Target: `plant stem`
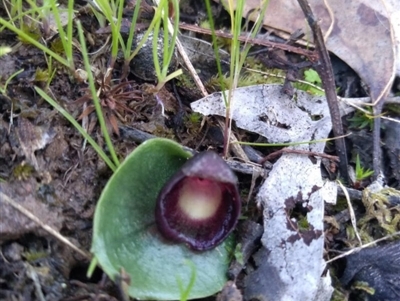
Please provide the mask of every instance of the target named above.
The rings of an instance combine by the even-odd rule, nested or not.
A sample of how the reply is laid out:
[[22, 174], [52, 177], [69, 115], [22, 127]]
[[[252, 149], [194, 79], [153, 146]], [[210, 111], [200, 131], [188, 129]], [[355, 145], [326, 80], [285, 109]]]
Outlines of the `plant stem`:
[[[297, 0], [306, 18], [308, 23], [312, 30], [317, 53], [319, 54], [320, 64], [315, 67], [321, 79], [323, 87], [325, 91], [332, 121], [332, 128], [335, 137], [343, 136], [343, 129], [338, 102], [332, 66], [330, 59], [324, 40], [321, 29], [316, 18], [315, 17], [307, 0]], [[340, 175], [346, 184], [350, 182], [347, 165], [348, 167], [347, 153], [344, 138], [340, 138], [335, 141], [336, 150], [340, 159], [339, 166]]]
[[117, 156], [109, 134], [107, 128], [104, 118], [100, 103], [94, 83], [93, 75], [91, 69], [89, 60], [82, 28], [81, 24], [78, 20], [77, 25], [79, 37], [82, 50], [82, 54], [85, 64], [85, 68], [87, 72], [89, 85], [90, 87], [91, 93], [99, 122], [105, 141], [115, 166], [119, 167], [119, 161]]

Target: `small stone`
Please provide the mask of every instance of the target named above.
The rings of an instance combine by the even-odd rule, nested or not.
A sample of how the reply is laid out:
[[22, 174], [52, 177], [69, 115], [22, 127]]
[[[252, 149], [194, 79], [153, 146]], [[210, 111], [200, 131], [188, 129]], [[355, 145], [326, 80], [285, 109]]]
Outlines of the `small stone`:
[[[153, 52], [153, 42], [154, 36], [151, 32], [140, 50], [135, 57], [131, 60], [130, 65], [130, 72], [141, 79], [148, 81], [157, 81], [157, 77], [154, 65]], [[164, 48], [163, 33], [163, 29], [160, 30], [158, 37], [158, 47], [157, 52], [160, 65], [160, 69], [162, 67]], [[176, 53], [172, 57], [169, 69], [169, 73], [175, 71], [178, 64]], [[132, 47], [133, 51], [139, 44], [144, 36], [145, 32], [137, 34], [134, 41]]]
[[3, 251], [2, 252], [4, 256], [5, 259], [10, 262], [16, 262], [21, 260], [21, 253], [23, 252], [24, 248], [24, 247], [19, 244], [15, 242], [12, 243], [3, 247]]

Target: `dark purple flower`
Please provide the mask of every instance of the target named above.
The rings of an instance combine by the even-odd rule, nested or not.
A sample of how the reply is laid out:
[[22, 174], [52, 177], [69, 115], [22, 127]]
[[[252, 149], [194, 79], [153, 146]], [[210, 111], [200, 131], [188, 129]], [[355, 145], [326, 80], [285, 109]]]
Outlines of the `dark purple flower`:
[[164, 237], [175, 242], [184, 242], [192, 249], [197, 250], [208, 250], [222, 242], [231, 232], [235, 226], [240, 214], [241, 203], [237, 186], [237, 177], [223, 159], [214, 152], [208, 151], [196, 155], [185, 163], [182, 167], [165, 185], [159, 194], [156, 207], [156, 222], [159, 230]]

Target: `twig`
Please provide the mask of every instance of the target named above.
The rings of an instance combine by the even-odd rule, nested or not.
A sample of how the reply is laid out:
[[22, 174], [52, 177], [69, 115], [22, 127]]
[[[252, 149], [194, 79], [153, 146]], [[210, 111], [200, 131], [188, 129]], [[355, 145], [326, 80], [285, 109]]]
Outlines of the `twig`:
[[[290, 52], [300, 54], [298, 55], [303, 55], [308, 58], [312, 62], [317, 62], [317, 56], [314, 51], [304, 49], [304, 48], [292, 46], [287, 44], [274, 42], [263, 39], [252, 38], [247, 36], [239, 36], [238, 40], [242, 42], [246, 42], [253, 45], [259, 45], [269, 47], [272, 49], [279, 49]], [[179, 28], [194, 32], [203, 34], [212, 35], [212, 31], [208, 29], [202, 28], [196, 25], [192, 25], [183, 23], [179, 23]], [[215, 31], [216, 36], [229, 39], [233, 39], [233, 35], [225, 32], [219, 31]]]
[[[323, 87], [325, 90], [332, 121], [333, 132], [335, 137], [343, 136], [343, 130], [335, 85], [332, 66], [330, 59], [324, 40], [321, 29], [315, 17], [307, 0], [298, 0], [298, 2], [303, 11], [308, 23], [311, 28], [313, 33], [316, 50], [319, 56], [320, 62], [316, 67], [321, 79]], [[344, 138], [340, 138], [335, 141], [336, 150], [340, 159], [339, 166], [340, 174], [345, 183], [349, 183], [350, 180], [347, 168], [348, 164], [346, 148]]]
[[[177, 37], [176, 45], [181, 56], [185, 64], [192, 76], [194, 80], [196, 85], [199, 89], [204, 97], [209, 96], [205, 88], [189, 58], [186, 52], [179, 39]], [[232, 132], [230, 136], [230, 141], [232, 149], [236, 156], [240, 158], [245, 161], [249, 161], [241, 146], [235, 143], [238, 141], [235, 135]], [[223, 130], [225, 126], [224, 122], [217, 117], [218, 126]], [[172, 34], [173, 27], [170, 21], [168, 29]]]
[[331, 22], [329, 27], [324, 36], [324, 40], [326, 43], [326, 41], [330, 35], [333, 30], [335, 23], [335, 19], [333, 11], [330, 5], [329, 4], [328, 0], [324, 0], [324, 3], [329, 15]]
[[352, 254], [360, 251], [365, 248], [375, 245], [377, 243], [400, 235], [400, 231], [399, 231], [392, 234], [381, 238], [371, 242], [364, 244], [363, 246], [352, 249], [333, 258], [326, 261], [326, 264], [328, 264], [341, 258], [346, 257]]
[[361, 238], [357, 229], [357, 225], [355, 213], [351, 202], [350, 197], [345, 186], [339, 181], [337, 181], [344, 194], [348, 204], [348, 206], [350, 217], [351, 222], [356, 236], [360, 244], [360, 246], [362, 246], [362, 242]]
[[373, 152], [372, 162], [374, 173], [372, 176], [373, 181], [378, 179], [378, 178], [381, 174], [381, 161], [382, 155], [380, 135], [381, 127], [381, 121], [380, 114], [382, 113], [383, 103], [384, 105], [384, 100], [382, 99], [381, 101], [377, 102], [375, 106], [373, 108], [373, 113], [376, 117], [377, 116], [374, 120], [373, 127], [373, 147], [372, 154]]
[[329, 155], [324, 153], [320, 153], [311, 151], [302, 150], [290, 149], [285, 148], [280, 150], [279, 150], [272, 153], [265, 157], [258, 163], [263, 164], [266, 162], [282, 154], [287, 153], [302, 154], [300, 155], [314, 156], [324, 158], [335, 161], [339, 161], [338, 157], [336, 156]]
[[[372, 106], [371, 101], [372, 103], [372, 101], [371, 97], [350, 98], [341, 98], [339, 97], [340, 100], [350, 103], [357, 104], [361, 104], [367, 106]], [[400, 98], [399, 96], [395, 96], [393, 97], [389, 97], [385, 100], [385, 104], [400, 104]]]
[[191, 63], [189, 58], [182, 44], [179, 39], [180, 38], [177, 38], [176, 43], [177, 49], [190, 73], [196, 85], [203, 95], [204, 97], [208, 94], [203, 84], [196, 71], [194, 67]]
[[65, 244], [78, 253], [87, 259], [91, 259], [91, 255], [85, 251], [79, 248], [73, 244], [66, 238], [54, 229], [41, 221], [34, 215], [24, 207], [19, 204], [5, 194], [1, 192], [0, 193], [0, 201], [2, 201], [8, 204], [17, 210], [31, 220], [39, 225], [40, 227], [60, 241]]
[[[366, 114], [370, 115], [372, 113], [364, 109], [360, 106], [371, 106], [370, 102], [372, 98], [366, 97], [363, 98], [340, 98], [338, 99], [347, 105], [349, 106], [344, 109], [344, 111], [342, 115], [343, 116], [348, 114], [356, 109]], [[400, 120], [398, 119], [393, 118], [382, 115], [384, 114], [377, 115], [373, 114], [375, 115], [370, 118], [378, 119], [377, 118], [388, 120], [393, 122], [400, 123]], [[400, 104], [400, 100], [399, 97], [394, 97], [392, 98], [388, 98], [385, 102], [385, 104]]]

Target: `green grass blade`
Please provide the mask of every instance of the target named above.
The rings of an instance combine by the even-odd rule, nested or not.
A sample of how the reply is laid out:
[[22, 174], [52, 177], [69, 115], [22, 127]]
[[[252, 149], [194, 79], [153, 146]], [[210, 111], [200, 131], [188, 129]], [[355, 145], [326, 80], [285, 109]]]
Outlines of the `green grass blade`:
[[119, 167], [119, 160], [117, 156], [109, 134], [106, 125], [100, 103], [95, 86], [90, 64], [87, 51], [85, 40], [81, 24], [78, 20], [77, 25], [79, 38], [82, 50], [82, 55], [84, 60], [85, 68], [87, 72], [89, 85], [95, 108], [96, 112], [103, 135], [107, 146], [109, 150], [110, 154], [115, 166]]
[[124, 52], [124, 57], [126, 61], [128, 61], [130, 54], [133, 42], [133, 37], [135, 33], [135, 30], [139, 13], [140, 9], [141, 1], [143, 0], [137, 0], [136, 3], [135, 10], [134, 8], [134, 13], [132, 18], [131, 25], [128, 37], [126, 44], [126, 48]]
[[79, 132], [89, 143], [95, 150], [99, 155], [105, 162], [113, 172], [116, 170], [116, 166], [114, 164], [108, 157], [101, 148], [94, 140], [85, 130], [74, 118], [69, 112], [68, 112], [49, 96], [41, 89], [39, 87], [35, 87], [36, 92], [51, 105], [67, 119]]
[[217, 42], [217, 38], [215, 33], [215, 29], [214, 22], [212, 15], [210, 0], [205, 1], [206, 5], [207, 13], [211, 31], [212, 33], [212, 43], [215, 56], [216, 60], [217, 66], [218, 75], [222, 93], [225, 106], [227, 105], [227, 99], [225, 91], [226, 91], [226, 87], [224, 79], [223, 80], [224, 76], [222, 72], [221, 61], [219, 53], [219, 50]]
[[21, 30], [12, 25], [4, 19], [0, 18], [0, 24], [12, 31], [23, 38], [23, 39], [27, 41], [31, 44], [44, 52], [50, 56], [51, 56], [60, 63], [69, 68], [70, 68], [69, 62], [65, 59], [47, 47], [47, 46], [43, 45], [37, 41], [32, 38]]

